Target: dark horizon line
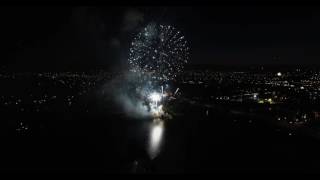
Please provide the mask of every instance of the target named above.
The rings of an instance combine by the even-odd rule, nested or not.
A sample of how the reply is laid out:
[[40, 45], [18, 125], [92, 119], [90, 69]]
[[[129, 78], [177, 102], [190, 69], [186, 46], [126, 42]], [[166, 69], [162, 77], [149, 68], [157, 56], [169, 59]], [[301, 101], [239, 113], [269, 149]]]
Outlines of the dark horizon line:
[[[276, 64], [278, 65], [272, 64], [254, 64], [246, 65], [242, 64], [240, 65], [236, 65], [210, 64], [189, 64], [185, 66], [185, 70], [204, 70], [206, 69], [224, 71], [224, 70], [229, 71], [238, 71], [240, 70], [257, 71], [265, 70], [263, 71], [286, 70], [290, 70], [298, 68], [307, 69], [319, 70], [320, 72], [320, 64], [303, 64], [305, 65], [297, 64]], [[107, 68], [101, 67], [89, 68], [85, 69], [83, 68], [61, 69], [49, 69], [43, 68], [33, 69], [29, 69], [27, 68], [23, 69], [17, 68], [19, 69], [6, 68], [2, 67], [0, 70], [5, 72], [18, 73], [33, 73], [56, 72], [89, 72], [102, 71], [115, 73], [119, 72], [120, 73], [124, 71], [124, 69], [122, 68]]]

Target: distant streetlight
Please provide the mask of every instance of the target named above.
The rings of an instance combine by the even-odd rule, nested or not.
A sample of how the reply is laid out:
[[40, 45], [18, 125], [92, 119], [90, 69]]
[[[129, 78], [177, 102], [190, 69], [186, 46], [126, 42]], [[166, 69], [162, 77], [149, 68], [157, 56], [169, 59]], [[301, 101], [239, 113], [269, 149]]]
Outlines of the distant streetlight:
[[282, 75], [281, 71], [280, 73], [279, 71], [277, 74], [278, 77], [281, 77]]

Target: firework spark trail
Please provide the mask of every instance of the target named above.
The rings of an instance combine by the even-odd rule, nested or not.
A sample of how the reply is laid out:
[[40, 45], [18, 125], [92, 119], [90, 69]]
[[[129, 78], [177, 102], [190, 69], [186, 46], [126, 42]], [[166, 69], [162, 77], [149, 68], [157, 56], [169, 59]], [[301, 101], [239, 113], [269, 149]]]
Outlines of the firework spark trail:
[[161, 93], [162, 97], [164, 93], [163, 90], [163, 86], [161, 86]]
[[176, 95], [179, 90], [179, 88], [177, 88], [174, 94], [174, 97]]

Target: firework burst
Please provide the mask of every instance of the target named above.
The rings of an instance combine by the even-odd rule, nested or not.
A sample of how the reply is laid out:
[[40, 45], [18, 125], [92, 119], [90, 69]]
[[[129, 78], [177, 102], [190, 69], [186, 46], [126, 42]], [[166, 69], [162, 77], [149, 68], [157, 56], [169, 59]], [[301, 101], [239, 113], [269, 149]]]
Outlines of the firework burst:
[[[151, 126], [151, 130], [149, 146], [149, 154], [151, 158], [156, 157], [160, 150], [161, 143], [164, 129], [164, 120], [171, 119], [171, 115], [165, 111], [165, 105], [172, 93], [168, 93], [169, 87], [167, 82], [176, 78], [182, 71], [189, 59], [189, 48], [186, 40], [182, 33], [172, 26], [160, 25], [154, 23], [150, 23], [135, 36], [131, 44], [129, 57], [128, 61], [130, 66], [130, 71], [137, 75], [134, 81], [136, 86], [135, 93], [141, 98], [148, 108], [148, 113], [153, 119]], [[174, 92], [173, 97], [177, 94], [179, 88]]]
[[176, 78], [178, 74], [182, 71], [185, 65], [188, 61], [189, 55], [189, 49], [188, 44], [185, 38], [180, 31], [173, 27], [169, 25], [160, 25], [152, 23], [144, 28], [136, 35], [131, 44], [130, 52], [129, 57], [129, 63], [132, 71], [141, 73], [144, 75], [149, 75], [152, 79], [156, 81], [160, 81], [164, 82]]

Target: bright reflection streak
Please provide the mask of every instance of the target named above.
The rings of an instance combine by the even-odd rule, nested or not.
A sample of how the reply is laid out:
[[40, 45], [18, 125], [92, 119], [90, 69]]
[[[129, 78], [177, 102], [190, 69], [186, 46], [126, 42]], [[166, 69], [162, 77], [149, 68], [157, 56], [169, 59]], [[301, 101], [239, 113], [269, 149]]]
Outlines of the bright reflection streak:
[[162, 141], [164, 129], [164, 124], [162, 120], [158, 119], [156, 119], [151, 125], [150, 135], [149, 140], [149, 154], [151, 158], [152, 159], [156, 157], [159, 154]]

